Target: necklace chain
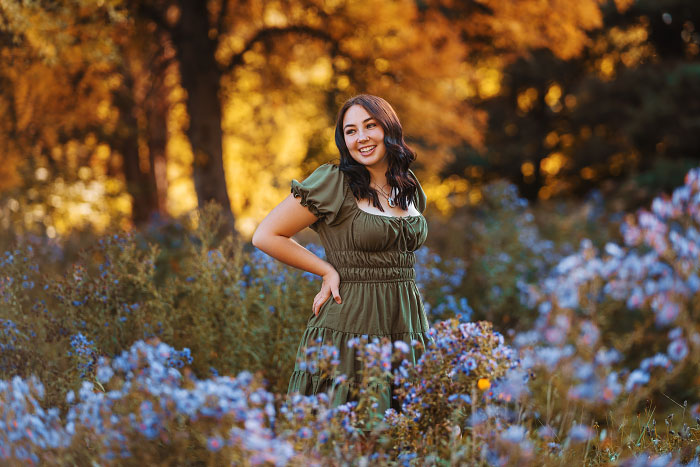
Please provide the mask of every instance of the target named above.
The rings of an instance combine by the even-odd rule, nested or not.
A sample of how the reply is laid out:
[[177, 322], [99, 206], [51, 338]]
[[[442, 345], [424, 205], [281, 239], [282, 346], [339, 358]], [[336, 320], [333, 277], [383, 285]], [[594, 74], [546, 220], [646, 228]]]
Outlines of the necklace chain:
[[396, 206], [396, 203], [393, 197], [388, 196], [386, 193], [382, 188], [375, 184], [374, 186], [379, 190], [386, 199], [390, 207], [392, 207], [392, 208]]

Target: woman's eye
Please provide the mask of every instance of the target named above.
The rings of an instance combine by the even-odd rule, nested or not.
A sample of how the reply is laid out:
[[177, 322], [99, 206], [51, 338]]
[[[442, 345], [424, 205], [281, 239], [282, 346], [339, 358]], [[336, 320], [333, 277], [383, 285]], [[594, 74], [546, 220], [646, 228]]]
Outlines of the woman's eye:
[[354, 130], [348, 130], [346, 133], [346, 135], [350, 135], [355, 132], [354, 131]]
[[376, 123], [369, 123], [367, 126], [367, 128], [372, 128], [376, 126]]

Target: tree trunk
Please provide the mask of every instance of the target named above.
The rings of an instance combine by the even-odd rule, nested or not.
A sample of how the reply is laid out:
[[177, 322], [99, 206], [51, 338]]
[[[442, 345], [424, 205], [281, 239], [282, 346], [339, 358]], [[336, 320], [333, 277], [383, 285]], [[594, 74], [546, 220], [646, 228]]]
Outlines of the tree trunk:
[[174, 28], [173, 40], [178, 58], [182, 85], [187, 93], [186, 103], [190, 121], [187, 132], [194, 156], [193, 171], [194, 183], [200, 209], [210, 200], [222, 206], [228, 230], [234, 232], [234, 219], [228, 194], [223, 166], [220, 92], [221, 72], [215, 57], [217, 41], [209, 37], [210, 25], [205, 0], [179, 0], [180, 18]]
[[151, 79], [157, 80], [154, 86], [154, 91], [147, 108], [147, 116], [149, 161], [156, 193], [156, 203], [158, 211], [161, 215], [167, 215], [167, 191], [168, 185], [167, 176], [166, 147], [168, 139], [167, 125], [168, 107], [168, 90], [164, 83], [163, 74], [159, 76], [155, 76]]
[[134, 112], [133, 81], [128, 73], [124, 73], [125, 86], [115, 95], [115, 103], [120, 112], [120, 127], [117, 132], [115, 145], [122, 155], [124, 163], [123, 167], [127, 192], [132, 196], [132, 220], [135, 225], [141, 225], [148, 221], [152, 213], [159, 211], [156, 193], [157, 192], [152, 167], [148, 167], [141, 162], [138, 145], [138, 123]]

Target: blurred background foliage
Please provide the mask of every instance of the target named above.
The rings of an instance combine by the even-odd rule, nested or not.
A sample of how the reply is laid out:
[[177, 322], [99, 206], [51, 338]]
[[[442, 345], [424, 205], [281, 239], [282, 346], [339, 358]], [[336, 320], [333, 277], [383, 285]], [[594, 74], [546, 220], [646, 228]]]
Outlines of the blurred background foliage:
[[491, 0], [456, 2], [448, 0], [355, 2], [338, 0], [243, 1], [149, 0], [67, 0], [59, 2], [0, 0], [0, 14], [0, 205], [2, 229], [15, 233], [32, 232], [56, 238], [77, 230], [98, 231], [142, 225], [154, 216], [175, 217], [213, 200], [225, 208], [229, 228], [247, 237], [270, 208], [286, 195], [291, 178], [303, 178], [319, 163], [337, 158], [332, 136], [335, 113], [343, 100], [361, 91], [381, 95], [391, 102], [402, 120], [409, 142], [418, 150], [418, 173], [432, 203], [431, 221], [438, 222], [482, 203], [485, 185], [496, 178], [508, 178], [534, 206], [583, 198], [594, 189], [601, 190], [617, 211], [646, 203], [655, 192], [677, 186], [698, 155], [700, 73], [698, 21], [700, 6], [688, 0], [547, 2]]
[[[697, 227], [688, 216], [668, 225], [668, 238], [689, 251], [694, 295], [634, 304], [599, 292], [609, 285], [597, 272], [599, 251], [612, 256], [637, 215], [653, 241], [665, 230], [638, 207], [674, 211], [684, 199], [697, 210], [697, 181], [668, 197], [700, 155], [700, 3], [689, 0], [472, 1], [220, 0], [0, 0], [0, 313], [2, 317], [0, 377], [37, 375], [51, 384], [46, 402], [66, 409], [65, 394], [93, 371], [100, 355], [115, 356], [137, 339], [156, 337], [191, 353], [198, 378], [247, 370], [262, 373], [272, 391], [283, 394], [318, 278], [286, 267], [253, 248], [247, 240], [259, 221], [288, 193], [291, 178], [304, 179], [318, 164], [338, 158], [332, 137], [336, 111], [345, 99], [362, 91], [382, 95], [396, 108], [408, 139], [419, 155], [415, 169], [429, 198], [427, 247], [417, 251], [417, 280], [430, 319], [489, 320], [520, 347], [546, 344], [532, 366], [553, 359], [549, 376], [535, 381], [531, 408], [564, 427], [581, 404], [598, 424], [608, 417], [607, 404], [618, 400], [608, 428], [654, 406], [663, 417], [688, 399], [697, 418], [697, 303]], [[677, 330], [654, 326], [655, 307], [684, 309]], [[687, 362], [657, 378], [649, 351]], [[621, 350], [617, 374], [596, 359], [607, 348]], [[318, 255], [317, 237], [307, 230], [298, 237]], [[581, 290], [581, 303], [561, 305], [562, 298], [576, 298], [569, 280]], [[653, 385], [628, 397], [645, 376]], [[650, 252], [649, 244], [641, 244], [628, 257]], [[656, 291], [652, 272], [643, 287]], [[566, 353], [570, 341], [576, 344], [576, 353]]]

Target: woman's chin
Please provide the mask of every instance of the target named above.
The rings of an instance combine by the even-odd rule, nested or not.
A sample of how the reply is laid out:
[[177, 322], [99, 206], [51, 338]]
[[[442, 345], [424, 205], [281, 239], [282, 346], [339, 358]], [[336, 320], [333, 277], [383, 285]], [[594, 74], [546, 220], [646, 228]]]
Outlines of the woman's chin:
[[370, 157], [359, 155], [361, 156], [354, 156], [353, 159], [360, 164], [367, 167], [371, 167], [380, 166], [386, 163], [386, 157], [379, 157], [375, 155], [369, 156]]

